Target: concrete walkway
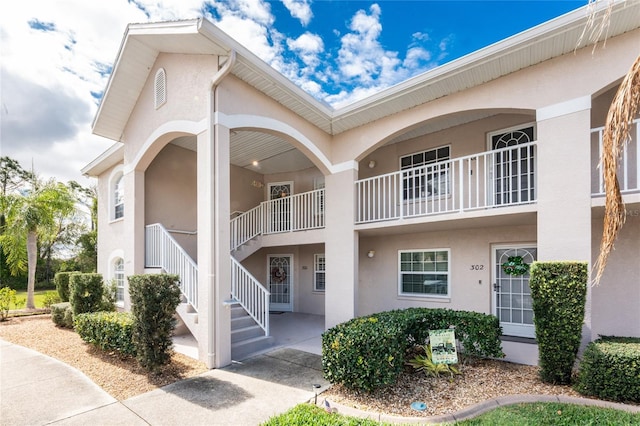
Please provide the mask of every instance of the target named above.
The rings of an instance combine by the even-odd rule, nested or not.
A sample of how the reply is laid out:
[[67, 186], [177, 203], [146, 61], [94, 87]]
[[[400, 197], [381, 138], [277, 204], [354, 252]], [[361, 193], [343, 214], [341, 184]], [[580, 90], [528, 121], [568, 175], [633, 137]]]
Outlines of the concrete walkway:
[[[284, 412], [298, 404], [315, 400], [314, 384], [320, 384], [319, 393], [330, 386], [322, 377], [321, 360], [319, 355], [287, 347], [282, 347], [221, 369], [214, 370], [123, 401], [117, 401], [73, 367], [29, 349], [0, 340], [0, 426], [78, 425], [155, 425], [259, 425], [275, 415]], [[453, 422], [470, 418], [501, 406], [524, 402], [560, 402], [607, 407], [640, 413], [640, 406], [620, 404], [591, 399], [535, 395], [516, 395], [489, 400], [450, 415], [427, 417], [402, 418], [364, 412], [329, 401], [331, 408], [338, 413], [393, 423], [430, 423]], [[317, 399], [320, 404], [324, 399], [321, 394]]]
[[123, 401], [117, 401], [92, 382], [78, 370], [52, 358], [26, 348], [0, 340], [0, 422], [1, 426], [77, 425], [257, 425], [301, 403], [314, 400], [314, 384], [320, 384], [319, 393], [330, 385], [322, 378], [321, 359], [318, 355], [289, 348], [280, 348], [222, 369], [217, 369]]

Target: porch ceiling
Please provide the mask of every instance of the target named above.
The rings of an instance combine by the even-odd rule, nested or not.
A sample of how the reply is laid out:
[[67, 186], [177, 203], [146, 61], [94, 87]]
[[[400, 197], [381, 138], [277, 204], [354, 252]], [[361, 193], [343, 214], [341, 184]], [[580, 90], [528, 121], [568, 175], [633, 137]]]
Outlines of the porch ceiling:
[[[237, 60], [232, 70], [233, 74], [326, 132], [334, 135], [433, 100], [479, 85], [524, 68], [573, 51], [590, 43], [587, 38], [578, 44], [587, 22], [590, 9], [586, 6], [415, 77], [352, 104], [336, 110], [306, 93], [207, 20], [200, 19], [148, 24], [132, 24], [127, 28], [107, 87], [93, 125], [93, 133], [119, 141], [138, 97], [160, 52], [175, 53], [228, 55], [231, 50], [237, 51]], [[610, 38], [640, 27], [640, 1], [615, 1], [606, 36]], [[597, 2], [596, 7], [604, 10], [608, 2]]]
[[[231, 137], [230, 160], [231, 164], [262, 174], [268, 174], [298, 171], [313, 167], [313, 163], [304, 155], [290, 144], [279, 137], [266, 133], [251, 131], [232, 131]], [[173, 144], [196, 152], [196, 136], [186, 136], [173, 139]]]

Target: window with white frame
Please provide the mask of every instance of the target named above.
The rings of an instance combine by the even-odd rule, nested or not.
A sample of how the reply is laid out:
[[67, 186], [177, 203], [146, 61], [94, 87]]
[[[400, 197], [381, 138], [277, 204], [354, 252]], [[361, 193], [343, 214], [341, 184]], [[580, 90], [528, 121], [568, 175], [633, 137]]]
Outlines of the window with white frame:
[[325, 259], [325, 254], [314, 254], [314, 291], [322, 292], [325, 291], [325, 275], [326, 277], [325, 268], [326, 264]]
[[123, 305], [124, 303], [125, 281], [124, 268], [124, 262], [122, 258], [116, 258], [113, 263], [113, 278], [115, 282], [116, 286], [116, 303], [119, 305]]
[[444, 146], [404, 156], [400, 158], [400, 168], [403, 173], [403, 199], [411, 199], [424, 198], [429, 196], [444, 195], [449, 195], [450, 169], [448, 160], [450, 159], [450, 146]]
[[399, 250], [399, 295], [440, 296], [445, 297], [449, 296], [450, 276], [450, 249], [438, 249], [434, 250]]
[[113, 186], [113, 219], [121, 219], [124, 215], [124, 181], [122, 173], [119, 177], [117, 177]]

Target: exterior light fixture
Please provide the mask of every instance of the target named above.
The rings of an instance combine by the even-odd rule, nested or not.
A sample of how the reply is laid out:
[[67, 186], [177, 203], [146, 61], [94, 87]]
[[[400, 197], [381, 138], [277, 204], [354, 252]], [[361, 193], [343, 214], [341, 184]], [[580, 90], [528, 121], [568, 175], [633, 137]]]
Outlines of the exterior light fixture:
[[376, 165], [377, 164], [375, 160], [371, 160], [368, 164], [369, 169], [370, 168], [374, 168]]
[[375, 251], [373, 250], [371, 250], [367, 252], [367, 257], [372, 258], [375, 256]]

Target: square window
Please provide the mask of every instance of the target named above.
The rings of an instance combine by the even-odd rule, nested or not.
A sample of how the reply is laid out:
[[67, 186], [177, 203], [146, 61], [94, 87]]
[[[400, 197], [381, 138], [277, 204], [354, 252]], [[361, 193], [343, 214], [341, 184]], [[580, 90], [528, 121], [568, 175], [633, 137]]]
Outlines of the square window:
[[450, 270], [448, 249], [442, 249], [438, 250], [425, 250], [399, 251], [399, 295], [411, 295], [445, 297], [449, 296], [449, 278]]

